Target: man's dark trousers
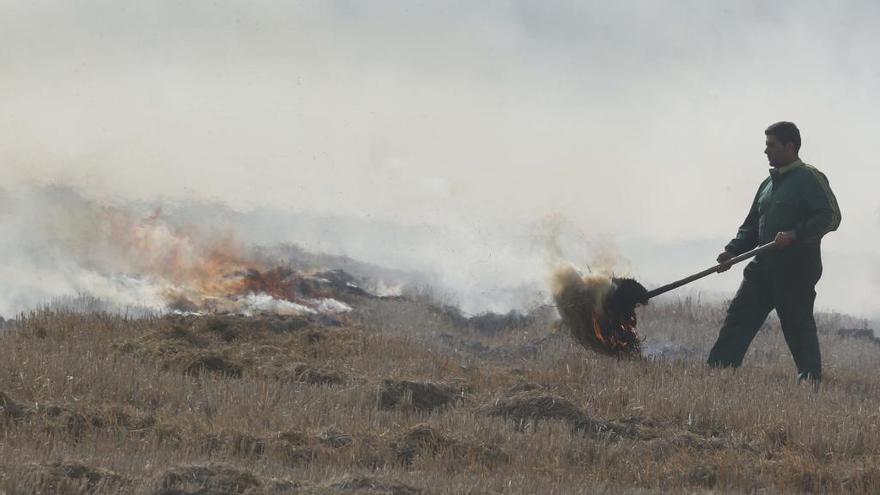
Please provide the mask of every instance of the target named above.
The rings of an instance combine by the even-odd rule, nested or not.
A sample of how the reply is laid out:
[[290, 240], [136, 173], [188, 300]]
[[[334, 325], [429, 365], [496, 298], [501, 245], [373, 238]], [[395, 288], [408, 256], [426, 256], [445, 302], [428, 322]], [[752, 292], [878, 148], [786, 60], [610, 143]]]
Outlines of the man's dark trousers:
[[766, 266], [748, 266], [742, 283], [730, 305], [718, 338], [709, 355], [708, 364], [714, 367], [740, 367], [750, 344], [771, 310], [776, 309], [785, 339], [796, 364], [800, 377], [817, 381], [821, 380], [821, 359], [813, 310], [816, 293], [814, 289], [819, 276], [788, 276]]

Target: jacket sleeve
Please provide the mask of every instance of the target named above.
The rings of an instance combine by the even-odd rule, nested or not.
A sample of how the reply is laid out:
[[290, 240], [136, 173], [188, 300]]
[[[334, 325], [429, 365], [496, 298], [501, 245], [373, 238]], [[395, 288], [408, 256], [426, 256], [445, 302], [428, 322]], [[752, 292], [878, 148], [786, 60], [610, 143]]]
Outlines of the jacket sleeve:
[[841, 216], [837, 201], [824, 174], [811, 167], [811, 174], [805, 178], [802, 194], [806, 209], [806, 218], [796, 226], [796, 234], [799, 242], [808, 243], [818, 242], [825, 234], [838, 228], [841, 220]]
[[735, 237], [725, 246], [725, 250], [735, 255], [744, 253], [757, 246], [759, 239], [759, 223], [760, 215], [758, 209], [758, 198], [766, 183], [766, 181], [760, 185], [751, 205], [750, 209], [744, 222], [739, 228]]

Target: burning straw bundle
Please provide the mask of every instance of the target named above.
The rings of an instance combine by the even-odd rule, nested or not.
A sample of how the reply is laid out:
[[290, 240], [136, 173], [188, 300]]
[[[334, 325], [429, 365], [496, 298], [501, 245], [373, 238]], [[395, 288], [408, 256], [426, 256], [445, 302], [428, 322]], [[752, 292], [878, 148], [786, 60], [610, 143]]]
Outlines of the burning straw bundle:
[[641, 355], [641, 343], [635, 331], [636, 324], [635, 305], [647, 303], [647, 290], [633, 279], [613, 278], [593, 274], [582, 277], [572, 265], [561, 267], [554, 272], [552, 289], [555, 302], [564, 324], [578, 343], [587, 348], [606, 355], [618, 357], [637, 357]]

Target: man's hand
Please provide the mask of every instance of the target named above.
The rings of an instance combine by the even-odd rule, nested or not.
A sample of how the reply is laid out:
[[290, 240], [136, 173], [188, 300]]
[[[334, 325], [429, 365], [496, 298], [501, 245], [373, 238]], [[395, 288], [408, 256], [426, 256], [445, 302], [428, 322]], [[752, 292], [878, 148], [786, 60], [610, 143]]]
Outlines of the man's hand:
[[788, 246], [795, 242], [797, 238], [795, 231], [788, 231], [784, 232], [778, 232], [774, 240], [775, 245], [779, 248], [783, 248]]
[[[735, 255], [726, 250], [718, 255], [716, 259], [717, 263], [723, 263], [733, 258]], [[731, 265], [727, 265], [719, 268], [717, 271], [719, 273], [726, 271], [730, 269]]]

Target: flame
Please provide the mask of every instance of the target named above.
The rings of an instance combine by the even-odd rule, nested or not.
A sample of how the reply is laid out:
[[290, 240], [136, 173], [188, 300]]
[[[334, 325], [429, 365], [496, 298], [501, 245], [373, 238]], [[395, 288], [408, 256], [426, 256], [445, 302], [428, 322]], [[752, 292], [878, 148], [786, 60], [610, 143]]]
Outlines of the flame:
[[286, 267], [271, 267], [251, 254], [232, 232], [207, 232], [194, 226], [178, 226], [166, 221], [160, 208], [146, 216], [139, 217], [126, 210], [108, 206], [101, 209], [99, 214], [100, 236], [92, 242], [101, 246], [101, 263], [107, 270], [129, 274], [149, 280], [161, 287], [167, 307], [186, 312], [219, 312], [293, 314], [338, 313], [349, 311], [351, 307], [334, 297], [353, 293], [358, 287], [346, 285], [346, 280], [329, 281], [315, 273], [298, 272]]
[[598, 340], [604, 344], [607, 344], [603, 336], [602, 328], [596, 313], [593, 313], [592, 317], [594, 334]]
[[231, 232], [210, 235], [204, 234], [192, 226], [174, 227], [163, 221], [160, 209], [147, 217], [140, 219], [125, 211], [109, 207], [104, 209], [104, 220], [108, 230], [109, 241], [119, 252], [123, 268], [135, 273], [151, 275], [176, 286], [186, 288], [207, 296], [220, 296], [228, 294], [237, 281], [229, 279], [230, 275], [255, 265], [255, 261], [246, 258], [244, 249]]
[[592, 328], [597, 341], [607, 348], [613, 354], [620, 356], [636, 355], [640, 354], [641, 341], [635, 331], [636, 327], [636, 318], [634, 314], [619, 321], [616, 326], [609, 322], [608, 328], [602, 326], [601, 318], [594, 313], [592, 317], [593, 324]]
[[304, 272], [297, 272], [289, 268], [277, 267], [263, 271], [255, 269], [249, 269], [234, 288], [237, 293], [264, 293], [279, 299], [294, 301], [300, 298], [310, 298], [315, 299], [330, 298], [335, 294], [328, 281], [320, 277], [320, 274]]
[[627, 314], [613, 314], [606, 306], [608, 300], [617, 288], [611, 278], [596, 274], [582, 276], [573, 265], [563, 265], [556, 270], [551, 281], [554, 300], [565, 325], [577, 341], [585, 347], [607, 355], [622, 357], [639, 356], [641, 352], [641, 342], [636, 333], [636, 316], [634, 312]]

